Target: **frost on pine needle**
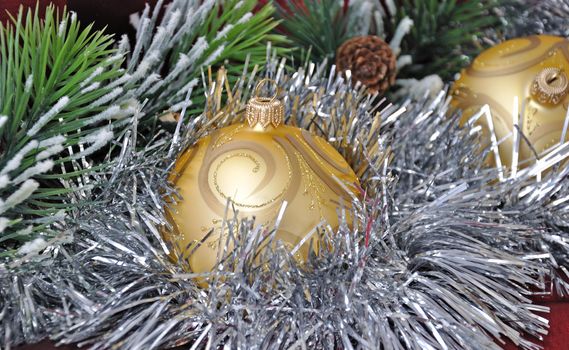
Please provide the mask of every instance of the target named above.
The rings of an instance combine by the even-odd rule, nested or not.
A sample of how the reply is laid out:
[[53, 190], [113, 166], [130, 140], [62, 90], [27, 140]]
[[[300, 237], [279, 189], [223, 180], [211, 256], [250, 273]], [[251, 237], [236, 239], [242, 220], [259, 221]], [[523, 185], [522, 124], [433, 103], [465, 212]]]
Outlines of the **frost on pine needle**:
[[112, 130], [104, 129], [93, 133], [80, 139], [80, 144], [88, 144], [89, 147], [78, 153], [72, 156], [72, 159], [81, 159], [82, 157], [86, 157], [94, 153], [99, 150], [112, 140], [114, 135]]
[[198, 58], [208, 49], [208, 45], [207, 40], [203, 37], [199, 37], [196, 41], [195, 45], [192, 48], [189, 52], [188, 55], [190, 61], [193, 62], [197, 61]]
[[237, 23], [237, 24], [241, 24], [245, 23], [250, 20], [250, 19], [253, 15], [253, 13], [249, 12], [247, 13], [241, 17]]
[[0, 217], [0, 233], [4, 232], [4, 231], [9, 225], [10, 221], [9, 219], [4, 217]]
[[23, 159], [29, 152], [38, 147], [39, 143], [35, 140], [32, 140], [20, 149], [13, 157], [8, 160], [4, 159], [4, 167], [0, 171], [0, 175], [4, 175], [15, 170], [19, 168]]
[[[97, 67], [89, 77], [83, 81], [81, 82], [80, 87], [84, 87], [91, 83], [93, 80], [95, 78], [104, 72], [104, 68], [102, 67]], [[111, 62], [113, 61], [107, 60], [107, 62]]]
[[389, 44], [395, 55], [398, 56], [401, 51], [401, 41], [403, 40], [404, 36], [408, 34], [413, 26], [413, 21], [408, 17], [404, 17], [399, 23], [396, 28], [396, 30]]
[[[57, 155], [64, 150], [63, 144], [68, 140], [64, 137], [60, 136], [56, 136], [40, 142], [33, 140], [28, 143], [19, 150], [11, 159], [6, 162], [4, 167], [1, 171], [0, 182], [0, 196], [2, 203], [0, 206], [0, 215], [4, 215], [9, 217], [13, 220], [18, 223], [0, 235], [0, 242], [4, 241], [6, 245], [10, 238], [16, 238], [12, 235], [28, 222], [32, 221], [33, 216], [23, 217], [19, 212], [28, 210], [29, 206], [26, 202], [30, 199], [32, 195], [40, 186], [39, 182], [33, 178], [51, 171], [55, 163], [51, 157]], [[25, 236], [21, 231], [16, 235], [25, 242]], [[27, 167], [23, 162], [28, 163]], [[5, 250], [0, 248], [0, 252]], [[8, 243], [7, 247], [12, 246]]]
[[208, 66], [216, 60], [217, 60], [224, 50], [226, 48], [223, 46], [219, 47], [218, 47], [215, 51], [211, 53], [209, 57], [207, 57], [204, 63], [205, 66]]
[[39, 187], [39, 182], [29, 179], [19, 186], [17, 186], [15, 191], [10, 194], [8, 198], [4, 200], [0, 199], [0, 214], [3, 214], [17, 205], [23, 202]]
[[90, 107], [98, 107], [102, 105], [105, 105], [112, 101], [116, 99], [117, 97], [122, 95], [125, 89], [121, 87], [117, 87], [103, 96], [96, 100], [91, 103]]
[[194, 79], [189, 82], [183, 87], [178, 91], [176, 95], [180, 96], [185, 95], [189, 92], [187, 91], [192, 91], [198, 84], [198, 79]]
[[28, 168], [23, 172], [11, 181], [15, 184], [19, 184], [19, 183], [37, 175], [46, 173], [52, 169], [54, 165], [54, 161], [49, 159], [37, 163], [33, 166]]
[[27, 93], [30, 93], [31, 91], [33, 80], [33, 75], [29, 75], [27, 79], [26, 78], [25, 87], [24, 91]]
[[215, 38], [215, 40], [219, 40], [224, 38], [227, 34], [233, 27], [233, 25], [226, 25], [222, 30], [218, 32]]
[[444, 83], [441, 78], [437, 75], [429, 75], [419, 80], [417, 79], [400, 79], [396, 80], [396, 84], [400, 87], [395, 94], [396, 98], [405, 98], [407, 95], [413, 99], [418, 100], [422, 99], [426, 94], [431, 98], [435, 98], [440, 91], [444, 89]]
[[20, 255], [24, 255], [40, 251], [47, 247], [47, 244], [45, 240], [41, 238], [37, 238], [32, 241], [28, 242], [21, 246], [18, 250], [18, 254]]
[[69, 97], [65, 96], [58, 100], [58, 101], [53, 107], [44, 114], [38, 118], [38, 119], [33, 125], [27, 132], [27, 136], [33, 136], [37, 134], [40, 129], [41, 129], [55, 117], [69, 102]]
[[0, 189], [2, 189], [6, 187], [10, 182], [10, 178], [6, 175], [0, 175]]

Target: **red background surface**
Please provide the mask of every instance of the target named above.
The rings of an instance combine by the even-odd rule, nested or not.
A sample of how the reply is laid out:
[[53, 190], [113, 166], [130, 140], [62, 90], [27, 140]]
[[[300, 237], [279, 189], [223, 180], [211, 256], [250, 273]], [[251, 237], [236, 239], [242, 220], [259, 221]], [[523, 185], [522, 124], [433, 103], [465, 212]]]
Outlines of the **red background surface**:
[[[37, 0], [42, 10], [51, 3], [59, 7], [67, 6], [71, 10], [76, 12], [81, 22], [86, 23], [94, 22], [97, 28], [107, 27], [109, 32], [121, 34], [124, 33], [132, 33], [133, 31], [129, 21], [129, 15], [144, 8], [145, 3], [155, 4], [157, 0]], [[12, 13], [15, 17], [20, 6], [35, 7], [36, 0], [0, 0], [0, 21], [5, 22], [9, 17], [7, 13]]]
[[[546, 350], [569, 350], [569, 298], [562, 298], [554, 297], [547, 300], [534, 300], [536, 304], [550, 307], [550, 313], [541, 316], [548, 318], [550, 327], [549, 333], [542, 342], [538, 341], [535, 339], [528, 338], [540, 345]], [[509, 341], [504, 349], [511, 350], [517, 350], [518, 348], [511, 343]]]
[[[60, 6], [68, 6], [70, 10], [77, 12], [80, 20], [85, 23], [95, 21], [97, 27], [101, 28], [106, 26], [110, 32], [121, 34], [132, 32], [129, 22], [129, 15], [134, 12], [139, 11], [144, 7], [145, 0], [38, 0], [42, 9], [50, 3]], [[536, 299], [535, 303], [551, 307], [551, 312], [544, 316], [548, 318], [550, 323], [550, 331], [543, 342], [537, 342], [547, 350], [569, 350], [569, 298], [560, 298], [556, 296], [546, 299]], [[0, 0], [0, 21], [5, 21], [9, 18], [7, 12], [16, 14], [20, 5], [31, 7], [35, 6], [37, 0]], [[49, 340], [38, 344], [21, 347], [17, 350], [46, 350], [55, 349], [54, 345]], [[518, 347], [508, 342], [505, 347], [508, 350], [514, 350]], [[75, 346], [64, 346], [56, 349], [68, 350], [76, 350]], [[151, 4], [157, 0], [149, 0]]]
[[[15, 17], [17, 14], [19, 6], [21, 5], [29, 7], [34, 7], [36, 4], [36, 0], [0, 0], [0, 20], [4, 22], [9, 18], [7, 13], [11, 13]], [[37, 0], [40, 4], [39, 8], [43, 10], [49, 3], [53, 3], [58, 6], [64, 6], [67, 2], [67, 0]]]

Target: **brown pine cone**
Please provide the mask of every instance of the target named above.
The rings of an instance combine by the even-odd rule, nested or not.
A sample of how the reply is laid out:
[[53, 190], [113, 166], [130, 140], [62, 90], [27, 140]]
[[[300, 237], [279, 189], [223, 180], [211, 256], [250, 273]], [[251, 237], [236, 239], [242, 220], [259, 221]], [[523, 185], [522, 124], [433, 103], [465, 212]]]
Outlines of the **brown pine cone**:
[[343, 73], [347, 70], [350, 70], [354, 81], [358, 81], [367, 86], [370, 92], [376, 92], [383, 94], [394, 84], [396, 76], [396, 58], [388, 44], [377, 36], [362, 36], [352, 38], [345, 42], [338, 48], [336, 56], [336, 64], [338, 71]]

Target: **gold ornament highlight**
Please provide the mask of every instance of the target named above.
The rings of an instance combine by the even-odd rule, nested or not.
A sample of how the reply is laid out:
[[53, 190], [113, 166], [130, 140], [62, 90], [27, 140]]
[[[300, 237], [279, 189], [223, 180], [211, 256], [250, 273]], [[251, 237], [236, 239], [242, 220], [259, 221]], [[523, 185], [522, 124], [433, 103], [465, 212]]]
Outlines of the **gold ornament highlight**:
[[[508, 40], [481, 53], [468, 68], [464, 69], [453, 87], [453, 104], [463, 110], [463, 123], [480, 110], [483, 105], [488, 104], [492, 112], [494, 128], [498, 142], [512, 133], [514, 126], [514, 97], [517, 96], [519, 101], [517, 108], [521, 115], [519, 122], [520, 129], [538, 154], [542, 154], [550, 148], [559, 144], [569, 101], [568, 91], [569, 57], [569, 40], [561, 37], [542, 35]], [[504, 166], [512, 166], [514, 140], [510, 136], [499, 145], [500, 157]], [[534, 157], [534, 153], [528, 143], [521, 139], [519, 153], [519, 163]], [[483, 116], [478, 121], [485, 131], [485, 140], [483, 146], [490, 145], [487, 121]]]
[[[179, 202], [171, 205], [168, 214], [173, 230], [165, 235], [179, 250], [183, 259], [187, 260], [193, 272], [209, 272], [216, 263], [219, 240], [223, 240], [221, 246], [225, 246], [226, 233], [221, 226], [229, 200], [238, 211], [238, 218], [253, 217], [268, 230], [272, 229], [284, 201], [289, 202], [275, 236], [292, 249], [323, 220], [333, 227], [339, 226], [338, 208], [349, 208], [353, 199], [359, 195], [359, 183], [356, 175], [340, 154], [323, 139], [299, 128], [283, 125], [284, 105], [275, 97], [255, 97], [250, 100], [246, 109], [247, 123], [224, 127], [199, 140], [197, 144], [184, 152], [178, 160], [170, 177], [183, 199]], [[310, 240], [317, 247], [317, 239], [311, 238], [304, 243], [296, 256], [302, 260], [307, 257]], [[213, 230], [212, 234], [200, 245], [201, 240]], [[257, 92], [262, 84], [265, 80], [257, 86]]]

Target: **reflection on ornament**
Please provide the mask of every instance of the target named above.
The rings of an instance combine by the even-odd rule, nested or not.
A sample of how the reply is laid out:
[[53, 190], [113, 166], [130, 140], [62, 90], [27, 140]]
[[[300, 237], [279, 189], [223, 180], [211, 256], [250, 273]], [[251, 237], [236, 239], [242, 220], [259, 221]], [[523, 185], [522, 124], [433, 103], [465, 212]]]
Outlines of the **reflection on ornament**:
[[[521, 162], [535, 157], [534, 150], [539, 155], [559, 143], [569, 102], [568, 92], [569, 56], [569, 40], [559, 37], [544, 35], [538, 35], [506, 41], [481, 53], [468, 68], [462, 71], [460, 77], [453, 86], [453, 104], [463, 110], [463, 124], [484, 105], [488, 104], [492, 113], [497, 140], [502, 142], [499, 147], [500, 157], [504, 165], [508, 166], [512, 165], [513, 137], [508, 137], [513, 131], [514, 96], [519, 98], [518, 108], [521, 115], [519, 126], [524, 135], [531, 143], [531, 147], [522, 139], [520, 143], [519, 156]], [[478, 120], [485, 131], [483, 147], [490, 144], [485, 117]]]
[[[187, 259], [193, 272], [209, 272], [216, 263], [218, 245], [221, 239], [224, 247], [227, 233], [222, 231], [222, 223], [229, 199], [239, 212], [239, 218], [256, 217], [256, 224], [263, 224], [269, 231], [273, 226], [284, 201], [289, 202], [276, 235], [286, 246], [294, 247], [312, 230], [324, 220], [333, 227], [338, 227], [338, 207], [348, 207], [358, 193], [358, 179], [341, 155], [322, 138], [311, 135], [308, 131], [282, 124], [285, 106], [275, 98], [254, 97], [246, 108], [248, 124], [237, 124], [214, 131], [180, 156], [170, 177], [184, 200], [170, 206], [167, 213], [174, 231], [165, 235], [179, 250], [183, 259]], [[307, 258], [310, 240], [306, 240], [299, 251], [298, 258]], [[212, 233], [198, 248], [194, 249], [213, 229]], [[317, 245], [317, 240], [312, 237], [312, 244]]]

